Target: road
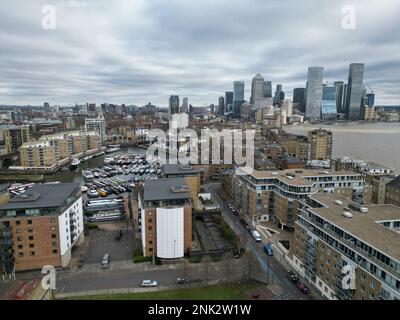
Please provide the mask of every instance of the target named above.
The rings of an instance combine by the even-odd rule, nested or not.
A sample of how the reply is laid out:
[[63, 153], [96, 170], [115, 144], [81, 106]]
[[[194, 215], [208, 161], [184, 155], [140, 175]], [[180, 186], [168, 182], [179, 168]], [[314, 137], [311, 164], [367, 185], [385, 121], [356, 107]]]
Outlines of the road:
[[258, 243], [254, 240], [249, 232], [243, 226], [240, 222], [240, 217], [234, 215], [232, 211], [224, 200], [221, 199], [217, 192], [219, 184], [207, 184], [207, 191], [212, 193], [219, 202], [221, 206], [222, 213], [225, 219], [231, 222], [234, 226], [235, 233], [239, 236], [245, 236], [248, 249], [250, 249], [260, 264], [263, 270], [268, 274], [269, 269], [269, 278], [271, 282], [277, 284], [282, 289], [282, 293], [279, 297], [279, 299], [288, 300], [311, 300], [316, 298], [320, 298], [317, 293], [312, 291], [312, 294], [306, 295], [300, 292], [294, 283], [289, 280], [287, 276], [287, 271], [283, 265], [279, 262], [275, 256], [268, 257], [264, 252], [262, 243]]
[[162, 286], [180, 286], [175, 283], [177, 277], [184, 277], [194, 282], [201, 282], [206, 281], [219, 280], [223, 277], [227, 277], [228, 273], [231, 281], [238, 281], [243, 279], [243, 270], [240, 259], [229, 260], [229, 267], [224, 266], [223, 263], [214, 263], [188, 264], [186, 268], [182, 263], [174, 265], [152, 266], [147, 269], [142, 267], [127, 269], [115, 270], [100, 270], [92, 272], [60, 273], [56, 282], [56, 293], [66, 293], [92, 290], [124, 288], [139, 288], [143, 279], [156, 280]]

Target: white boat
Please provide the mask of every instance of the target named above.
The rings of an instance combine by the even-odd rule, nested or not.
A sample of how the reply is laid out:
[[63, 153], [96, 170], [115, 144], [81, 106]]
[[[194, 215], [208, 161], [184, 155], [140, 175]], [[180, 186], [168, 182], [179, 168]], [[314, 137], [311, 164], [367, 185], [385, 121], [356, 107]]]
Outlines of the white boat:
[[88, 187], [84, 186], [81, 186], [81, 192], [85, 192], [88, 191]]
[[78, 158], [73, 158], [70, 164], [70, 168], [73, 169], [74, 169], [78, 168], [81, 162]]
[[93, 173], [89, 170], [82, 170], [82, 177], [83, 175], [84, 179], [89, 180], [93, 179], [94, 177]]
[[109, 164], [114, 163], [114, 158], [112, 157], [106, 157], [104, 160], [104, 164]]
[[116, 145], [108, 145], [106, 148], [106, 153], [110, 153], [115, 152], [120, 150], [120, 145], [118, 144], [114, 144]]

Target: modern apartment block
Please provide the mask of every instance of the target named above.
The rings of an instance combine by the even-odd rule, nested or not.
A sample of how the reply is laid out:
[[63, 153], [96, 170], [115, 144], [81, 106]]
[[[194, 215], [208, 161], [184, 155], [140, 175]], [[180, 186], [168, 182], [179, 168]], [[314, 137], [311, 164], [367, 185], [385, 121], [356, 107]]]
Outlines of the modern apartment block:
[[57, 184], [36, 184], [22, 195], [10, 199], [4, 206], [0, 207], [0, 271], [10, 275], [14, 271], [41, 269], [45, 265], [51, 265], [55, 267], [67, 266], [71, 258], [71, 250], [73, 246], [84, 240], [83, 230], [84, 226], [82, 204], [82, 198], [79, 184], [73, 183], [61, 183]]
[[13, 153], [17, 153], [19, 148], [22, 144], [27, 142], [30, 140], [29, 127], [30, 126], [21, 126], [19, 127], [11, 127], [3, 129], [3, 137], [5, 145], [6, 153], [9, 154]]
[[386, 184], [386, 189], [385, 202], [388, 204], [393, 204], [397, 206], [400, 206], [400, 176], [398, 176], [391, 181]]
[[324, 129], [316, 129], [308, 132], [308, 142], [310, 147], [309, 160], [330, 160], [332, 156], [332, 149], [333, 141], [332, 132]]
[[[298, 272], [317, 288], [321, 294], [329, 299], [374, 300], [380, 299], [387, 300], [400, 300], [400, 207], [389, 205], [379, 205], [361, 206], [338, 194], [326, 194], [318, 193], [300, 201], [295, 230], [295, 241], [293, 249], [292, 264]], [[350, 269], [350, 274], [344, 280], [342, 271], [344, 266]], [[355, 285], [346, 286], [351, 283]]]
[[106, 125], [104, 117], [101, 113], [97, 118], [85, 118], [85, 129], [86, 135], [90, 135], [94, 133], [99, 136], [100, 140], [101, 144], [102, 143], [107, 140], [106, 131]]
[[190, 250], [192, 241], [192, 206], [191, 202], [190, 189], [186, 182], [185, 178], [165, 178], [154, 180], [148, 180], [145, 185], [143, 192], [138, 194], [138, 202], [139, 206], [143, 254], [145, 256], [155, 256], [166, 259], [170, 259], [183, 257]]
[[92, 153], [97, 152], [100, 145], [99, 142], [99, 136], [94, 132], [89, 132], [87, 133], [77, 130], [58, 134], [42, 136], [39, 141], [34, 141], [23, 144], [20, 148], [20, 158], [22, 167], [26, 167], [33, 168], [37, 167], [41, 168], [48, 167], [52, 167], [60, 163], [64, 160], [68, 160], [72, 157], [80, 157], [87, 153]]
[[250, 221], [260, 221], [265, 220], [275, 222], [280, 228], [293, 231], [295, 224], [299, 201], [306, 199], [307, 196], [317, 193], [332, 193], [342, 195], [359, 203], [369, 204], [371, 200], [371, 186], [368, 186], [364, 183], [361, 175], [353, 172], [337, 172], [330, 170], [316, 170], [312, 169], [296, 170], [268, 171], [247, 170], [243, 167], [241, 174], [233, 176], [232, 181], [232, 199], [225, 195], [234, 205], [237, 210]]

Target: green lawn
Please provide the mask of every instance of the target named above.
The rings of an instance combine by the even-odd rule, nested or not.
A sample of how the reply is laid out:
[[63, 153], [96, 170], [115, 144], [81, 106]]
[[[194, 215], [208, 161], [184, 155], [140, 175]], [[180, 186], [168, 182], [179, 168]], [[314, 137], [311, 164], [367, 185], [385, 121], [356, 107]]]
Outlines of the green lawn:
[[247, 282], [240, 284], [232, 284], [220, 285], [196, 288], [189, 288], [155, 292], [133, 293], [121, 294], [103, 295], [76, 297], [67, 298], [70, 300], [247, 300], [251, 298], [251, 292], [260, 286], [260, 284], [255, 282]]

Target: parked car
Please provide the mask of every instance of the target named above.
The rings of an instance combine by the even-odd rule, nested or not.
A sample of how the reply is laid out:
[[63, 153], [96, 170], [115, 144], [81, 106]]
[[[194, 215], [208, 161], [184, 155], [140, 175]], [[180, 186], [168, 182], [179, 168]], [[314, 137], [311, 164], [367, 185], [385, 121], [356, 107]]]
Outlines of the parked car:
[[176, 284], [184, 284], [189, 282], [188, 280], [183, 277], [178, 277], [176, 280]]
[[298, 283], [296, 284], [298, 289], [304, 294], [309, 294], [310, 291], [308, 287], [304, 284], [300, 282], [296, 282]]
[[239, 214], [237, 210], [236, 209], [232, 209], [232, 213], [236, 216], [239, 216]]
[[269, 256], [273, 256], [273, 250], [270, 244], [268, 243], [264, 245], [264, 252]]
[[153, 280], [143, 280], [141, 284], [142, 287], [156, 287], [158, 284], [158, 282]]
[[101, 262], [101, 266], [103, 269], [108, 267], [110, 263], [110, 254], [108, 253], [106, 253], [103, 258]]
[[297, 283], [298, 279], [299, 281], [299, 276], [292, 271], [291, 270], [288, 274], [288, 276], [289, 280], [295, 283]]

